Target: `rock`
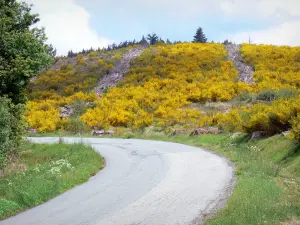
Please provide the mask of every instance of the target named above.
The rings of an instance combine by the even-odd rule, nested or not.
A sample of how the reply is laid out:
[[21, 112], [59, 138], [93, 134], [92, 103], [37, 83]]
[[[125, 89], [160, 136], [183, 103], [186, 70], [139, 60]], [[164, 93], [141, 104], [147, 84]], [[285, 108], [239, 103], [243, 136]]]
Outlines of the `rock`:
[[173, 136], [183, 134], [187, 133], [186, 132], [186, 130], [175, 130], [172, 134]]
[[92, 136], [103, 136], [105, 133], [105, 131], [103, 130], [96, 130], [92, 132]]
[[3, 170], [0, 169], [0, 177], [2, 177], [4, 173]]
[[60, 118], [67, 118], [71, 117], [73, 113], [73, 109], [72, 106], [68, 105], [64, 105], [66, 106], [60, 107]]
[[28, 133], [37, 133], [37, 130], [34, 128], [30, 128], [28, 131]]
[[105, 135], [112, 136], [117, 132], [110, 130], [106, 132], [105, 131]]
[[239, 132], [237, 132], [232, 134], [231, 133], [230, 138], [234, 139], [234, 138], [239, 136], [243, 133]]
[[241, 47], [240, 45], [232, 44], [227, 44], [225, 45], [228, 53], [228, 60], [231, 60], [235, 66], [239, 73], [239, 81], [244, 82], [249, 84], [253, 84], [254, 83], [253, 78], [253, 72], [254, 74], [253, 68], [245, 63], [244, 62], [242, 56], [240, 52]]
[[214, 127], [208, 127], [206, 128], [198, 128], [193, 131], [190, 135], [191, 136], [196, 136], [206, 134], [218, 134], [222, 132], [218, 129], [220, 128]]
[[288, 137], [291, 133], [291, 131], [284, 131], [286, 132], [282, 132], [281, 135], [285, 137]]
[[96, 130], [92, 132], [92, 136], [111, 136], [115, 134], [116, 132], [111, 130], [107, 131], [103, 130]]
[[250, 140], [256, 139], [260, 139], [265, 137], [266, 136], [265, 132], [261, 131], [255, 131], [257, 132], [253, 132], [251, 137]]

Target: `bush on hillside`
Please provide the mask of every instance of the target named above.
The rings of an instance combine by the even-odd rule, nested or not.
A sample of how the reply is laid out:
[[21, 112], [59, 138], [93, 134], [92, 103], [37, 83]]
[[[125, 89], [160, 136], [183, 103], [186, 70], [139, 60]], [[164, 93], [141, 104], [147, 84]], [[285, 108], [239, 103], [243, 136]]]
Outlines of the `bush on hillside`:
[[70, 118], [67, 123], [65, 127], [65, 130], [72, 133], [76, 134], [81, 133], [85, 133], [89, 131], [90, 130], [88, 126], [78, 117], [74, 118]]
[[266, 134], [271, 135], [285, 131], [290, 130], [293, 126], [297, 133], [298, 128], [297, 121], [299, 122], [297, 115], [300, 113], [300, 100], [296, 98], [289, 99], [281, 99], [274, 101], [271, 105], [267, 104], [255, 104], [251, 106], [247, 107], [242, 107], [231, 110], [228, 114], [218, 114], [216, 118], [219, 125], [230, 131], [237, 130], [243, 131], [247, 133], [250, 133], [258, 131], [262, 131]]
[[284, 99], [293, 98], [297, 96], [297, 91], [294, 89], [282, 89], [278, 90], [270, 89], [266, 89], [264, 90], [263, 90], [259, 93], [258, 94], [256, 98], [257, 100], [266, 101], [272, 101], [278, 99]]

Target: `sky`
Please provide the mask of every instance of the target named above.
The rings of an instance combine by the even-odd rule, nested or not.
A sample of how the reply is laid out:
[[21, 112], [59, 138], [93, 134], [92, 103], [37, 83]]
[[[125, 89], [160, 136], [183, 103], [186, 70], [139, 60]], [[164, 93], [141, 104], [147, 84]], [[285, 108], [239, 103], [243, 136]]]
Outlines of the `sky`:
[[300, 0], [294, 0], [183, 0], [154, 0], [150, 1], [130, 0], [24, 0], [29, 4], [33, 4], [33, 12], [40, 14], [40, 21], [38, 26], [45, 27], [49, 42], [57, 49], [58, 55], [65, 55], [69, 50], [78, 51], [92, 47], [97, 48], [106, 46], [114, 42], [118, 43], [125, 40], [140, 40], [143, 35], [154, 32], [161, 38], [173, 41], [191, 41], [198, 27], [202, 27], [209, 41], [221, 42], [228, 39], [236, 43], [248, 42], [250, 37], [251, 43], [300, 46]]

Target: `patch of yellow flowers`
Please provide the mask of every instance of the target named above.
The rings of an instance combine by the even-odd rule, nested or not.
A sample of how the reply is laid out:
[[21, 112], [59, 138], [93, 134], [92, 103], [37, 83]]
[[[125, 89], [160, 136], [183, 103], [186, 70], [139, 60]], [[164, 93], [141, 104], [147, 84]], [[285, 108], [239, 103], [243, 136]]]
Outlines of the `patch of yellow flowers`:
[[[255, 68], [254, 76], [256, 84], [249, 85], [238, 81], [238, 74], [231, 61], [226, 60], [227, 53], [223, 45], [217, 44], [206, 44], [183, 43], [174, 45], [157, 45], [146, 49], [142, 55], [131, 63], [131, 68], [124, 80], [119, 83], [117, 87], [112, 88], [100, 99], [94, 94], [79, 92], [67, 97], [61, 97], [72, 92], [72, 84], [68, 83], [69, 90], [64, 90], [61, 95], [53, 91], [42, 91], [45, 101], [37, 100], [29, 102], [26, 119], [30, 126], [37, 129], [41, 132], [51, 132], [64, 127], [68, 120], [59, 118], [59, 107], [76, 101], [89, 102], [94, 102], [96, 106], [81, 116], [81, 120], [91, 128], [128, 127], [135, 129], [140, 129], [155, 124], [164, 127], [176, 125], [191, 126], [197, 126], [218, 125], [229, 131], [244, 131], [248, 132], [261, 131], [271, 134], [285, 130], [288, 126], [293, 128], [292, 136], [300, 140], [300, 102], [298, 98], [277, 100], [270, 104], [257, 104], [234, 108], [225, 114], [219, 113], [212, 115], [202, 115], [199, 110], [190, 108], [189, 104], [193, 102], [220, 101], [227, 101], [244, 92], [256, 93], [266, 88], [279, 90], [283, 88], [296, 89], [300, 88], [300, 48], [282, 47], [263, 45], [256, 45], [242, 44], [242, 51], [245, 61]], [[51, 82], [53, 71], [42, 81]], [[65, 70], [65, 79], [72, 75], [71, 70]], [[84, 86], [82, 90], [86, 92], [90, 84]], [[37, 90], [33, 95], [39, 95], [42, 90]], [[98, 64], [104, 64], [104, 60], [98, 60]], [[58, 82], [63, 82], [63, 78], [59, 76]], [[121, 55], [115, 55], [117, 59]]]
[[194, 124], [200, 124], [202, 119], [201, 113], [195, 109], [191, 109], [187, 107], [191, 102], [210, 101], [223, 101], [230, 100], [240, 92], [253, 89], [250, 86], [237, 82], [238, 74], [233, 66], [232, 62], [226, 60], [226, 51], [223, 45], [217, 44], [197, 44], [185, 43], [175, 45], [160, 45], [146, 49], [142, 56], [134, 61], [131, 69], [119, 87], [112, 88], [104, 97], [97, 102], [97, 107], [89, 110], [86, 114], [82, 115], [81, 119], [91, 127], [106, 128], [112, 126], [122, 126], [136, 128], [142, 128], [150, 125], [154, 123], [164, 127], [179, 124], [183, 125]]

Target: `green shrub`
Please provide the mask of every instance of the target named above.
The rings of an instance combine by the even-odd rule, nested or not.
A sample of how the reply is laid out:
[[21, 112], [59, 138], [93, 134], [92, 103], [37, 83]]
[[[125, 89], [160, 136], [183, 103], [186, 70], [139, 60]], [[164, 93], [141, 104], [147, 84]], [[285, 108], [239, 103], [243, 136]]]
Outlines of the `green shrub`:
[[278, 99], [282, 99], [295, 98], [297, 95], [297, 91], [294, 89], [284, 89], [276, 90], [270, 89], [266, 89], [257, 94], [256, 100], [267, 101], [272, 101]]
[[4, 167], [6, 160], [9, 155], [17, 154], [18, 147], [19, 147], [22, 140], [22, 135], [24, 130], [23, 111], [24, 108], [22, 104], [17, 105], [13, 105], [9, 99], [2, 97], [0, 97], [0, 168]]
[[251, 101], [256, 98], [255, 94], [247, 92], [243, 92], [239, 94], [236, 98], [236, 100], [241, 101], [248, 101], [246, 102]]
[[291, 98], [295, 98], [297, 95], [297, 90], [293, 89], [280, 89], [278, 92], [278, 98], [286, 99]]
[[278, 98], [278, 91], [270, 89], [265, 89], [267, 90], [264, 90], [259, 93], [258, 94], [256, 99], [258, 100], [265, 101], [272, 101]]
[[72, 133], [85, 133], [89, 131], [89, 127], [78, 117], [74, 118], [70, 118], [67, 125], [66, 124], [65, 130]]

